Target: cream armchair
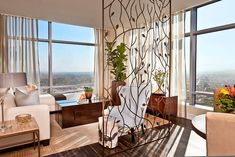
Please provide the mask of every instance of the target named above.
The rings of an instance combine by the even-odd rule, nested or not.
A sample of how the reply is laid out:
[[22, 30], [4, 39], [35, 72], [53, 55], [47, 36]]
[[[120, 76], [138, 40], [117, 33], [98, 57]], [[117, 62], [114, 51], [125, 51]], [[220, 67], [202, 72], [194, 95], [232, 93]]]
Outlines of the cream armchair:
[[207, 147], [207, 155], [210, 156], [234, 156], [235, 154], [235, 114], [231, 114], [214, 112], [208, 112], [206, 115], [206, 127]]
[[[36, 105], [28, 106], [16, 107], [16, 106], [13, 95], [9, 93], [6, 97], [4, 103], [4, 113], [5, 120], [11, 120], [15, 119], [15, 116], [21, 114], [30, 114], [34, 117], [38, 124], [40, 133], [40, 141], [44, 141], [42, 143], [46, 145], [49, 144], [50, 136], [50, 107], [51, 109], [55, 105], [55, 101], [53, 96], [49, 95], [40, 96], [40, 104]], [[18, 136], [2, 139], [0, 141], [0, 149], [4, 149], [5, 148], [9, 145], [15, 144], [19, 142], [26, 142], [32, 139], [32, 134], [27, 134], [29, 135], [24, 135]]]
[[121, 105], [119, 106], [112, 106], [108, 107], [105, 111], [106, 114], [108, 114], [112, 117], [114, 117], [119, 121], [117, 125], [120, 127], [125, 128], [130, 128], [132, 135], [132, 140], [134, 143], [134, 130], [139, 128], [140, 127], [142, 128], [143, 134], [144, 132], [143, 124], [147, 107], [151, 94], [151, 85], [150, 83], [147, 85], [143, 85], [139, 87], [135, 86], [122, 86], [118, 87], [119, 95], [119, 96], [121, 100]]

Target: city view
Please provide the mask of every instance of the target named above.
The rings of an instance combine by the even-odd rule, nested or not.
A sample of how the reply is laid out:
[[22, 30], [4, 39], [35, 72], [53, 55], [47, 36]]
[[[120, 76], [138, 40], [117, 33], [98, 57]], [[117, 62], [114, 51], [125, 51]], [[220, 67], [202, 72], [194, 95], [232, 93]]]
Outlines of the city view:
[[[93, 86], [94, 79], [93, 72], [54, 72], [53, 75], [53, 90], [55, 93], [82, 90], [84, 86]], [[48, 86], [48, 73], [44, 72], [41, 73], [40, 83], [41, 87], [45, 87]], [[43, 90], [42, 92], [47, 92], [47, 90]]]
[[[197, 74], [196, 91], [200, 92], [204, 92], [207, 94], [197, 94], [196, 97], [196, 104], [200, 104], [208, 106], [212, 106], [213, 104], [213, 95], [214, 89], [221, 87], [223, 87], [226, 85], [228, 85], [233, 86], [235, 83], [235, 70], [231, 71], [212, 72], [202, 72]], [[188, 90], [190, 89], [187, 86]]]

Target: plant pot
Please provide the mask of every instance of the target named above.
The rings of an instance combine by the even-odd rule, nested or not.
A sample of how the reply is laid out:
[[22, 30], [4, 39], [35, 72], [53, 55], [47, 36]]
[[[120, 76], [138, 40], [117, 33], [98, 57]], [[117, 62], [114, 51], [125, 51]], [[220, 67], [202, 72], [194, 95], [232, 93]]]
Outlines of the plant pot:
[[112, 81], [111, 95], [112, 97], [112, 104], [113, 106], [117, 106], [121, 104], [121, 102], [120, 98], [118, 94], [117, 88], [120, 86], [124, 86], [127, 84], [123, 81]]
[[90, 102], [92, 97], [92, 92], [85, 92], [86, 100], [87, 98]]

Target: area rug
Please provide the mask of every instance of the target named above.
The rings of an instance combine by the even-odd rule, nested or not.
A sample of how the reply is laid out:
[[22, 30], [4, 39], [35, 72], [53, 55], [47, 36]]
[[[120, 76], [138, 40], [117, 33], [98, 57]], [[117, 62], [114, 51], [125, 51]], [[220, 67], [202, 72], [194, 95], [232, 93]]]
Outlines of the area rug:
[[[104, 156], [123, 157], [142, 157], [175, 156], [184, 156], [186, 150], [188, 139], [190, 135], [191, 129], [187, 128], [177, 125], [173, 124], [170, 128], [170, 136], [160, 139], [162, 137], [169, 131], [167, 127], [159, 129], [159, 128], [155, 129], [147, 130], [144, 135], [142, 135], [138, 141], [140, 143], [134, 143], [130, 142], [131, 140], [131, 135], [126, 135], [119, 138], [118, 146], [114, 149], [103, 148], [99, 143], [96, 143], [85, 146], [70, 150], [50, 155], [46, 157], [100, 157]], [[152, 140], [157, 140], [154, 142], [150, 142]], [[151, 143], [146, 144], [147, 142]]]

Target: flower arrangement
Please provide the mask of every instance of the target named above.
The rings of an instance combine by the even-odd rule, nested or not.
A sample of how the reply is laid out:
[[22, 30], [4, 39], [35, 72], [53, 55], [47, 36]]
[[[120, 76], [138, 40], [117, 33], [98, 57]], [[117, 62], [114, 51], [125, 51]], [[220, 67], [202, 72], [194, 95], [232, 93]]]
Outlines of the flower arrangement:
[[215, 111], [219, 111], [227, 113], [231, 113], [235, 112], [235, 84], [233, 87], [229, 86], [225, 86], [224, 88], [217, 89], [215, 92], [215, 97], [214, 101], [215, 105]]

